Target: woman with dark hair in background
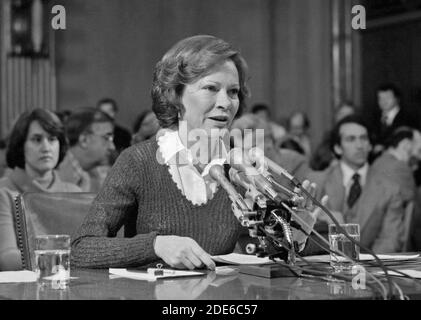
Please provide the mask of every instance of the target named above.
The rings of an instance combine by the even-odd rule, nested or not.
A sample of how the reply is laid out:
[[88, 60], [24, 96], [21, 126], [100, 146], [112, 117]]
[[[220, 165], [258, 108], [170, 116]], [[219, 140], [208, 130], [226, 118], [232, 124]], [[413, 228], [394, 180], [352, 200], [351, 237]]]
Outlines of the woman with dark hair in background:
[[[34, 109], [33, 111], [23, 113], [18, 119], [11, 132], [6, 153], [7, 164], [13, 171], [6, 177], [0, 179], [0, 270], [21, 270], [21, 256], [17, 244], [14, 226], [13, 210], [14, 206], [14, 198], [19, 194], [30, 191], [60, 192], [77, 192], [81, 190], [75, 185], [63, 182], [59, 178], [54, 169], [63, 158], [67, 150], [67, 146], [62, 125], [58, 117], [52, 112], [41, 109]], [[38, 223], [36, 219], [30, 219], [32, 225], [27, 228], [33, 228], [35, 234], [44, 233], [43, 226]]]
[[141, 113], [136, 119], [133, 126], [133, 134], [131, 144], [133, 144], [147, 140], [156, 134], [159, 129], [159, 124], [158, 120], [155, 115], [155, 113], [151, 110], [146, 110]]
[[[157, 137], [134, 145], [123, 152], [111, 170], [103, 187], [94, 202], [88, 215], [72, 241], [72, 263], [78, 267], [116, 267], [143, 266], [162, 261], [174, 268], [195, 268], [206, 267], [212, 270], [216, 267], [211, 256], [233, 252], [241, 226], [231, 210], [231, 201], [226, 192], [209, 176], [209, 169], [216, 164], [222, 165], [226, 160], [228, 147], [219, 134], [230, 128], [233, 118], [243, 110], [248, 90], [246, 83], [246, 64], [241, 55], [223, 40], [210, 36], [202, 35], [184, 39], [173, 46], [155, 66], [152, 88], [153, 109], [163, 129], [158, 132]], [[127, 238], [117, 238], [116, 234], [124, 223]], [[305, 214], [310, 225], [314, 222], [314, 216], [306, 211]]]

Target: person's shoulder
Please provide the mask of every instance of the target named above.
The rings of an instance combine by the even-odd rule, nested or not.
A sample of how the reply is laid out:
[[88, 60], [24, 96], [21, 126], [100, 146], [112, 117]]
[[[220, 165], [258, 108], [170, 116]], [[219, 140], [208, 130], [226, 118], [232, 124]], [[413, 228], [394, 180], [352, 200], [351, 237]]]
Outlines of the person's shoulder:
[[13, 183], [9, 176], [0, 178], [0, 191], [5, 190], [3, 189], [8, 189], [13, 188]]
[[9, 177], [3, 177], [1, 178], [0, 179], [0, 201], [4, 202], [7, 199], [13, 199], [17, 194], [18, 196], [18, 192], [12, 181]]
[[391, 199], [394, 197], [402, 197], [402, 184], [397, 183], [398, 176], [396, 174], [394, 177], [388, 176], [383, 173], [379, 170], [371, 170], [374, 168], [370, 168], [368, 172], [367, 180], [365, 188], [364, 188], [367, 193], [373, 195], [377, 194], [377, 196], [383, 199]]
[[340, 172], [340, 165], [339, 161], [333, 161], [326, 169], [319, 171], [311, 171], [310, 176], [311, 177], [319, 183], [317, 184], [324, 184], [327, 180], [331, 179]]
[[154, 151], [158, 146], [154, 136], [152, 138], [134, 144], [123, 151], [122, 153], [132, 154], [135, 153], [146, 153], [152, 151]]
[[56, 180], [54, 186], [54, 192], [82, 192], [82, 189], [75, 184], [70, 182], [64, 181], [61, 178], [58, 172], [59, 171], [54, 170], [55, 178]]
[[386, 177], [391, 176], [398, 176], [399, 174], [408, 175], [412, 175], [412, 171], [410, 167], [404, 162], [397, 159], [392, 155], [387, 152], [385, 152], [375, 160], [372, 164], [369, 169], [372, 174]]
[[156, 159], [156, 154], [158, 146], [154, 136], [152, 138], [135, 144], [123, 150], [117, 159], [117, 162], [129, 162], [135, 160], [135, 162], [139, 164], [145, 162], [147, 162], [153, 159]]

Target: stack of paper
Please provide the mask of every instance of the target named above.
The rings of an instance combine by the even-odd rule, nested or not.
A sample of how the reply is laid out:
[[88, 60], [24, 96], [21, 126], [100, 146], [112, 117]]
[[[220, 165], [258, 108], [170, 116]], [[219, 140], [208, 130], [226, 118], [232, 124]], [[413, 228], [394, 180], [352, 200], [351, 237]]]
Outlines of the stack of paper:
[[34, 282], [37, 280], [37, 276], [35, 272], [24, 270], [22, 271], [6, 271], [0, 272], [0, 283], [19, 283]]
[[[410, 276], [414, 278], [421, 279], [421, 271], [415, 270], [396, 270], [403, 273], [408, 276]], [[397, 276], [403, 276], [403, 275], [394, 271], [388, 271], [389, 276], [390, 275]], [[379, 271], [378, 274], [385, 274], [384, 271]]]
[[110, 278], [123, 277], [138, 280], [155, 281], [159, 279], [168, 278], [184, 277], [201, 276], [205, 275], [205, 273], [197, 271], [186, 271], [167, 269], [160, 269], [162, 272], [162, 274], [155, 274], [155, 269], [149, 269], [146, 271], [135, 270], [131, 270], [120, 268], [109, 268]]
[[257, 265], [268, 264], [275, 263], [267, 257], [261, 258], [258, 257], [254, 255], [240, 254], [236, 253], [232, 253], [230, 254], [224, 255], [212, 256], [212, 259], [217, 262], [229, 264], [240, 265]]

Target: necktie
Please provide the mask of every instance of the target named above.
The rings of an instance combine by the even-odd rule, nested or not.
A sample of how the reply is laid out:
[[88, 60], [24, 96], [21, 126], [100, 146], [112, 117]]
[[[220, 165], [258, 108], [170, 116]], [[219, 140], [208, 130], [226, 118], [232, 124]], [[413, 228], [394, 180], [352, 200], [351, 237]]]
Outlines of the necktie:
[[387, 127], [388, 125], [388, 117], [387, 115], [383, 115], [381, 118], [381, 122], [383, 126]]
[[352, 208], [355, 203], [358, 199], [361, 193], [361, 186], [359, 181], [360, 175], [357, 173], [355, 173], [352, 178], [353, 182], [353, 183], [351, 186], [348, 197], [347, 202], [349, 208]]

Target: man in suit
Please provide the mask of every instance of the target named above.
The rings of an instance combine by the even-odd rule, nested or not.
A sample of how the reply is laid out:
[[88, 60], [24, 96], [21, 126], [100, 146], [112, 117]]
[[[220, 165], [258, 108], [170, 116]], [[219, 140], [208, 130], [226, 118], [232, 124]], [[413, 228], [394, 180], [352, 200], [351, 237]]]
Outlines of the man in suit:
[[[319, 193], [329, 195], [329, 201], [327, 206], [341, 223], [356, 223], [360, 224], [361, 244], [377, 253], [398, 252], [403, 249], [403, 240], [402, 236], [404, 217], [404, 209], [402, 196], [398, 186], [392, 183], [382, 175], [372, 172], [368, 163], [368, 157], [371, 150], [368, 127], [358, 115], [351, 115], [338, 122], [333, 130], [332, 143], [333, 151], [340, 160], [324, 171], [310, 176], [309, 180], [317, 183]], [[330, 218], [323, 214], [318, 217], [320, 221], [316, 229], [326, 230], [326, 223], [331, 223]]]
[[410, 115], [407, 111], [402, 108], [401, 103], [401, 94], [399, 89], [393, 84], [383, 84], [377, 88], [377, 101], [380, 113], [376, 121], [376, 132], [374, 152], [378, 154], [384, 149], [387, 140], [396, 128], [402, 126], [416, 127], [417, 124], [414, 115]]
[[393, 131], [386, 143], [387, 148], [383, 153], [371, 166], [371, 171], [379, 175], [382, 175], [395, 185], [399, 185], [403, 196], [406, 202], [412, 201], [415, 199], [416, 187], [415, 180], [411, 166], [411, 160], [415, 157], [417, 152], [421, 145], [421, 136], [418, 130], [407, 127], [400, 127]]
[[65, 157], [58, 167], [58, 173], [63, 181], [74, 183], [84, 191], [97, 193], [100, 189], [107, 173], [104, 169], [108, 163], [109, 157], [111, 152], [115, 151], [115, 147], [113, 141], [114, 123], [112, 118], [105, 113], [93, 107], [82, 107], [74, 110], [66, 122], [65, 127], [66, 134], [69, 144], [69, 148]]

